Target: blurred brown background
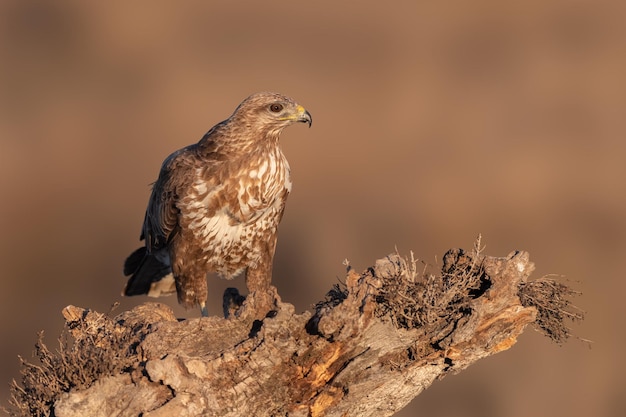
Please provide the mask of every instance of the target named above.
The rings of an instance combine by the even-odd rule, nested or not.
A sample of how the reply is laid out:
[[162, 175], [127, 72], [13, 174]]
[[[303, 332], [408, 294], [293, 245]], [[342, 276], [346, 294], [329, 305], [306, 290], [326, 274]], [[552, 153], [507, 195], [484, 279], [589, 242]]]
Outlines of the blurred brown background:
[[[313, 128], [296, 126], [284, 131], [282, 143], [292, 167], [294, 186], [280, 230], [274, 280], [284, 300], [294, 303], [299, 311], [310, 308], [344, 273], [344, 257], [360, 271], [395, 249], [434, 263], [450, 247], [470, 248], [480, 232], [488, 255], [503, 256], [515, 249], [528, 250], [537, 266], [536, 275], [563, 274], [585, 294], [575, 301], [589, 313], [584, 323], [573, 327], [575, 334], [594, 341], [593, 346], [574, 340], [559, 348], [529, 328], [515, 347], [433, 385], [398, 415], [403, 416], [625, 416], [624, 382], [626, 333], [623, 300], [626, 289], [623, 261], [626, 244], [626, 14], [620, 1], [474, 1], [248, 2], [61, 2], [8, 0], [0, 3], [0, 264], [3, 268], [0, 295], [0, 401], [6, 403], [10, 378], [18, 376], [18, 354], [30, 358], [37, 331], [43, 329], [51, 346], [62, 328], [61, 308], [69, 304], [105, 311], [117, 300], [124, 310], [148, 298], [121, 299], [123, 259], [136, 247], [150, 184], [156, 177], [160, 164], [171, 151], [198, 140], [209, 127], [229, 116], [241, 99], [256, 91], [275, 90], [294, 97], [314, 115]], [[222, 289], [234, 283], [210, 279], [213, 314], [218, 314]], [[180, 316], [198, 316], [198, 312], [175, 308]], [[175, 297], [161, 300], [175, 307]]]

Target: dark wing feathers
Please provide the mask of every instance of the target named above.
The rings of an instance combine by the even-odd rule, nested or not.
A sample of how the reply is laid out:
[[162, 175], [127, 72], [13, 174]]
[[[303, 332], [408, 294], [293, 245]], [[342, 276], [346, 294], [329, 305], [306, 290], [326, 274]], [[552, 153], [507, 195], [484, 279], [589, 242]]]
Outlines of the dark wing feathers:
[[146, 256], [147, 249], [144, 245], [132, 253], [127, 259], [124, 265], [124, 275], [132, 275], [128, 281], [124, 290], [123, 294], [127, 296], [149, 294], [152, 287], [153, 283], [159, 281], [170, 274], [171, 270], [169, 264], [162, 262], [162, 257], [156, 256]]
[[133, 252], [126, 260], [124, 264], [124, 275], [130, 275], [134, 273], [139, 269], [146, 254], [146, 249], [144, 245]]
[[194, 169], [191, 146], [172, 153], [163, 163], [158, 179], [154, 184], [146, 211], [142, 233], [142, 239], [146, 239], [146, 246], [150, 252], [164, 247], [175, 234], [178, 227], [178, 219], [179, 211], [176, 205], [179, 197], [179, 190], [190, 182], [191, 175], [188, 175], [189, 171]]

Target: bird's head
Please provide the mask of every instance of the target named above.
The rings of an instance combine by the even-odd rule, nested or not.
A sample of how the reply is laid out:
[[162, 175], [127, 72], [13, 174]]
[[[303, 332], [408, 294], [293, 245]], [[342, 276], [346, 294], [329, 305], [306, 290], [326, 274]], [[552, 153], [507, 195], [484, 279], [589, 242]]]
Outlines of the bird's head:
[[230, 119], [236, 120], [238, 125], [243, 126], [256, 134], [260, 134], [278, 138], [281, 131], [286, 127], [294, 123], [308, 123], [310, 128], [312, 122], [312, 118], [310, 113], [302, 106], [289, 97], [277, 93], [267, 92], [263, 92], [254, 94], [245, 99], [237, 108]]

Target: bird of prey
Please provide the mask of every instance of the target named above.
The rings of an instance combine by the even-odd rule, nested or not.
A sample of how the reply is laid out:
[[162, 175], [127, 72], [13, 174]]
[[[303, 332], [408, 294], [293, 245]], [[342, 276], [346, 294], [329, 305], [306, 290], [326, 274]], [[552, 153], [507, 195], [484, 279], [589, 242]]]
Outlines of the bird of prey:
[[312, 124], [312, 118], [310, 113], [289, 97], [276, 93], [263, 92], [251, 95], [242, 102], [230, 117], [211, 128], [199, 142], [176, 151], [165, 159], [149, 199], [140, 238], [146, 244], [132, 253], [125, 262], [124, 274], [130, 277], [123, 292], [127, 296], [142, 294], [156, 297], [177, 292], [178, 302], [188, 309], [199, 304], [203, 316], [209, 316], [206, 305], [207, 291], [206, 273], [215, 272], [227, 280], [246, 272], [246, 284], [250, 293], [268, 291], [270, 287], [273, 258], [277, 239], [277, 230], [291, 186], [289, 165], [279, 146], [279, 136], [285, 127], [298, 122]]

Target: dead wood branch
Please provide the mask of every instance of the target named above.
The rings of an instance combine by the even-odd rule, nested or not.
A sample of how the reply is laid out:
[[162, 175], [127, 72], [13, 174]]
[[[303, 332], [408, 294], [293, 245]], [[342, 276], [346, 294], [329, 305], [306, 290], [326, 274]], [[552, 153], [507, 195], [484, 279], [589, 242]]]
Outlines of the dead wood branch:
[[[477, 247], [471, 252], [451, 249], [444, 257], [441, 273], [431, 274], [416, 271], [416, 262], [391, 254], [360, 274], [349, 268], [345, 284], [334, 287], [314, 311], [296, 314], [292, 305], [277, 300], [278, 309], [260, 321], [249, 318], [201, 318], [178, 321], [167, 306], [150, 302], [112, 318], [99, 313], [71, 306], [63, 310], [70, 338], [61, 339], [61, 349], [55, 354], [38, 342], [39, 366], [24, 361], [22, 385], [13, 384], [12, 415], [57, 416], [282, 416], [390, 416], [440, 377], [462, 370], [479, 359], [510, 348], [526, 325], [541, 317], [540, 324], [560, 342], [568, 333], [561, 327], [566, 317], [562, 300], [573, 294], [566, 286], [526, 283], [534, 267], [526, 252], [515, 252], [504, 258], [482, 256]], [[225, 312], [234, 301], [241, 305], [241, 298], [231, 291], [225, 295]]]

